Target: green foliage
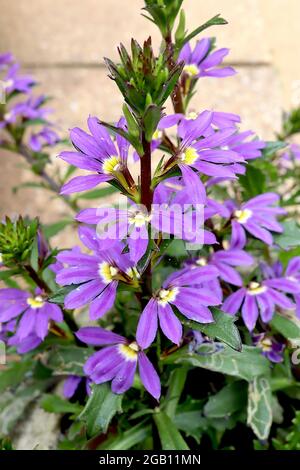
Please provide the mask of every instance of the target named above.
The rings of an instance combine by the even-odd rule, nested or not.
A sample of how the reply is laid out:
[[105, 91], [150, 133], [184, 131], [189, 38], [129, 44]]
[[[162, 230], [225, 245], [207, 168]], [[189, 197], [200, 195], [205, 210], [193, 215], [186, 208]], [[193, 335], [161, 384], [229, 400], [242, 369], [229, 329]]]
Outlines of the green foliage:
[[204, 407], [204, 413], [206, 417], [211, 418], [221, 418], [228, 417], [232, 414], [246, 407], [246, 403], [247, 391], [246, 382], [240, 381], [236, 381], [227, 385], [222, 389], [214, 395], [211, 396]]
[[295, 416], [292, 421], [292, 425], [289, 430], [285, 430], [281, 429], [278, 431], [278, 436], [272, 440], [273, 447], [277, 450], [300, 450], [300, 412], [296, 410]]
[[3, 263], [9, 267], [14, 267], [18, 264], [27, 262], [30, 257], [31, 251], [32, 248], [37, 235], [38, 223], [38, 219], [31, 220], [24, 219], [20, 216], [17, 220], [13, 221], [8, 217], [6, 217], [4, 222], [0, 223], [0, 252], [2, 255]]
[[177, 428], [175, 424], [167, 414], [161, 411], [159, 411], [153, 415], [153, 417], [157, 427], [161, 443], [162, 449], [165, 450], [188, 450], [189, 448]]
[[295, 108], [288, 113], [284, 113], [283, 118], [282, 132], [280, 136], [279, 137], [283, 139], [285, 139], [295, 134], [300, 132], [300, 108]]
[[106, 433], [111, 420], [116, 413], [122, 413], [122, 395], [118, 395], [112, 392], [109, 384], [106, 383], [92, 386], [91, 395], [79, 417], [82, 420], [86, 423], [87, 435], [90, 437], [94, 436], [100, 433]]
[[112, 451], [117, 450], [128, 450], [146, 440], [151, 434], [151, 426], [144, 421], [132, 427], [125, 432], [121, 432], [116, 436], [109, 437], [104, 443], [99, 446], [97, 450], [108, 450]]
[[259, 349], [249, 346], [244, 346], [241, 352], [237, 352], [224, 343], [202, 343], [195, 352], [189, 352], [187, 347], [182, 348], [173, 354], [164, 358], [164, 362], [168, 364], [184, 364], [207, 369], [251, 381], [257, 376], [269, 374], [269, 363], [267, 359], [262, 356]]
[[300, 246], [300, 228], [298, 224], [295, 220], [288, 220], [284, 222], [282, 222], [283, 232], [282, 234], [276, 235], [275, 235], [274, 239], [276, 244], [281, 248], [285, 250]]
[[45, 365], [49, 368], [53, 370], [56, 375], [71, 375], [84, 376], [83, 366], [86, 361], [91, 354], [92, 350], [88, 348], [80, 347], [73, 345], [64, 345], [56, 344], [49, 352], [45, 358]]
[[264, 440], [268, 438], [272, 422], [272, 398], [270, 386], [268, 379], [265, 377], [255, 377], [254, 380], [249, 383], [247, 415], [247, 423], [252, 429], [255, 434], [260, 440]]
[[[144, 42], [143, 48], [133, 38], [131, 42], [131, 56], [122, 44], [119, 46], [119, 53], [121, 61], [121, 65], [116, 65], [110, 60], [106, 58], [105, 61], [110, 73], [111, 77], [116, 83], [120, 90], [126, 102], [134, 113], [137, 120], [146, 118], [150, 105], [155, 111], [155, 117], [152, 111], [146, 125], [144, 121], [145, 129], [149, 135], [155, 131], [161, 112], [161, 107], [172, 92], [182, 70], [182, 64], [176, 64], [169, 70], [163, 54], [160, 54], [158, 58], [155, 57], [152, 49], [151, 38]], [[135, 132], [132, 136], [136, 136]]]
[[177, 16], [180, 10], [183, 0], [174, 0], [170, 1], [166, 0], [145, 0], [145, 5], [144, 9], [150, 16], [143, 15], [155, 24], [160, 30], [163, 37], [165, 37], [172, 30]]
[[42, 409], [50, 413], [54, 413], [63, 414], [67, 413], [76, 414], [81, 411], [81, 406], [75, 403], [71, 403], [57, 395], [53, 394], [44, 394], [40, 402]]
[[238, 328], [235, 325], [236, 318], [230, 315], [226, 314], [220, 310], [216, 308], [212, 308], [214, 323], [203, 324], [189, 320], [182, 316], [180, 316], [182, 323], [193, 330], [199, 331], [203, 333], [207, 336], [211, 338], [220, 340], [234, 349], [238, 351], [242, 351], [242, 345], [240, 336]]

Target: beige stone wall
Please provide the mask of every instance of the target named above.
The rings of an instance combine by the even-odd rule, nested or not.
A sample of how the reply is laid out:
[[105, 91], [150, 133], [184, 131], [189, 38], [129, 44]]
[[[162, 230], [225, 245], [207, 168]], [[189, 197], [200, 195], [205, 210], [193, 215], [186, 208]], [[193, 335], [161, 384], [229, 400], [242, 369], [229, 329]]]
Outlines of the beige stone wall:
[[[158, 36], [155, 26], [139, 15], [143, 0], [9, 0], [0, 0], [0, 52], [10, 50], [21, 62], [24, 68], [34, 74], [41, 84], [40, 89], [53, 97], [52, 105], [63, 134], [67, 134], [67, 130], [74, 125], [85, 126], [86, 117], [90, 114], [109, 120], [117, 119], [120, 113], [121, 99], [113, 82], [108, 79], [103, 64], [103, 56], [116, 58], [116, 46], [121, 41], [128, 45], [132, 35], [141, 41], [149, 35], [153, 35], [154, 43], [158, 45]], [[208, 34], [217, 36], [218, 47], [231, 47], [231, 53], [227, 61], [235, 65], [240, 74], [230, 79], [200, 79], [199, 92], [194, 106], [201, 109], [206, 107], [242, 114], [244, 127], [255, 129], [262, 138], [272, 138], [274, 130], [279, 129], [281, 112], [300, 98], [300, 51], [299, 34], [300, 0], [209, 0], [185, 0], [185, 9], [190, 30], [219, 12], [229, 21], [229, 25], [211, 28]], [[1, 215], [8, 213], [38, 214], [44, 222], [51, 222], [57, 215], [64, 216], [66, 212], [64, 205], [38, 190], [24, 189], [14, 196], [12, 188], [22, 182], [28, 181], [28, 174], [20, 157], [2, 152], [0, 179], [1, 198], [0, 207]]]

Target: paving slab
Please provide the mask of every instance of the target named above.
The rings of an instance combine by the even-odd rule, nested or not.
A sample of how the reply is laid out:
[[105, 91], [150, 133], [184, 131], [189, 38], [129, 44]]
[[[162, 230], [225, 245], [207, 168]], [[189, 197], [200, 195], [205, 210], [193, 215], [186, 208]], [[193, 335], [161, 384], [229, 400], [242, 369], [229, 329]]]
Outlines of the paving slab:
[[[128, 45], [132, 35], [142, 42], [149, 34], [153, 36], [156, 44], [158, 44], [159, 36], [155, 26], [140, 15], [144, 2], [140, 0], [121, 1], [117, 0], [40, 0], [0, 0], [0, 11], [1, 51], [10, 50], [24, 63], [50, 64], [63, 63], [99, 63], [104, 56], [116, 58], [116, 47], [121, 41]], [[219, 46], [231, 48], [230, 62], [257, 62], [268, 61], [270, 57], [264, 33], [264, 23], [259, 7], [259, 0], [244, 0], [240, 2], [233, 0], [211, 0], [207, 2], [200, 0], [185, 0], [188, 27], [192, 30], [220, 12], [230, 25], [210, 28], [205, 34], [217, 35]]]

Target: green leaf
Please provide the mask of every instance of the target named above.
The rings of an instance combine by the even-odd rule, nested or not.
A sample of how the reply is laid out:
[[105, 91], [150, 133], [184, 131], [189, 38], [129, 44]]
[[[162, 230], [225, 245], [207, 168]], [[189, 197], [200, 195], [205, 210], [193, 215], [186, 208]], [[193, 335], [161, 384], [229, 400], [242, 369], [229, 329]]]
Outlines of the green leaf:
[[160, 411], [153, 415], [158, 431], [162, 447], [162, 450], [190, 450], [180, 433], [176, 427], [174, 423], [166, 413]]
[[98, 385], [94, 385], [92, 388], [92, 392], [84, 408], [79, 417], [82, 420], [86, 422], [87, 428], [87, 434], [91, 437], [100, 433], [106, 433], [111, 420], [116, 413], [121, 413], [122, 409], [121, 405], [123, 396], [113, 393], [110, 386], [106, 383]]
[[54, 375], [67, 375], [71, 374], [73, 375], [84, 376], [83, 367], [84, 364], [88, 358], [93, 352], [93, 350], [89, 348], [80, 347], [73, 345], [63, 346], [65, 345], [55, 345], [46, 360], [46, 366], [54, 370]]
[[103, 188], [92, 190], [85, 193], [79, 194], [76, 199], [88, 199], [86, 200], [95, 199], [100, 199], [116, 193], [119, 192], [119, 189], [113, 186], [109, 186]]
[[260, 194], [266, 192], [266, 177], [264, 173], [260, 170], [249, 164], [246, 171], [245, 175], [239, 175], [239, 181], [244, 190], [246, 198], [251, 198]]
[[43, 233], [47, 239], [49, 239], [54, 236], [58, 234], [61, 231], [67, 226], [73, 223], [73, 220], [68, 219], [64, 219], [57, 222], [50, 224], [44, 225], [42, 226], [43, 232]]
[[230, 416], [233, 413], [246, 407], [247, 388], [245, 382], [240, 381], [236, 381], [226, 386], [217, 393], [209, 398], [204, 408], [204, 413], [206, 417], [213, 418], [221, 418]]
[[3, 371], [0, 371], [0, 393], [2, 393], [6, 388], [13, 387], [17, 386], [23, 380], [26, 373], [30, 371], [33, 367], [33, 363], [32, 359], [28, 358], [19, 362], [11, 363], [8, 368]]
[[177, 28], [175, 34], [175, 39], [176, 43], [179, 43], [183, 41], [185, 34], [185, 22], [186, 24], [185, 17], [185, 13], [183, 9], [180, 12], [179, 20]]
[[39, 255], [38, 250], [38, 242], [37, 238], [36, 238], [33, 243], [31, 250], [30, 259], [30, 263], [32, 267], [37, 272], [39, 267], [38, 262]]
[[182, 316], [180, 316], [182, 323], [191, 329], [199, 331], [203, 333], [207, 336], [213, 339], [217, 339], [223, 342], [228, 345], [232, 348], [238, 351], [242, 351], [242, 344], [238, 328], [235, 326], [236, 317], [227, 314], [220, 310], [216, 308], [210, 308], [213, 314], [214, 322], [215, 323], [203, 324], [189, 320]]
[[249, 383], [248, 396], [247, 423], [252, 429], [255, 434], [260, 440], [264, 440], [268, 438], [272, 422], [272, 396], [269, 381], [264, 377], [256, 377], [253, 381]]
[[0, 280], [3, 281], [4, 281], [17, 274], [18, 274], [19, 270], [17, 269], [8, 269], [6, 270], [0, 271]]
[[288, 317], [286, 313], [281, 315], [282, 314], [275, 313], [270, 324], [274, 328], [286, 338], [292, 340], [300, 339], [300, 320], [293, 314]]
[[262, 149], [262, 159], [265, 159], [271, 157], [278, 151], [286, 147], [287, 145], [287, 143], [286, 142], [278, 141], [269, 141], [271, 142], [266, 142], [266, 146]]
[[63, 305], [64, 304], [64, 300], [67, 294], [71, 293], [70, 292], [78, 287], [78, 285], [70, 285], [59, 289], [53, 294], [50, 296], [49, 296], [48, 300], [51, 304], [52, 303]]
[[126, 104], [125, 102], [123, 105], [123, 112], [126, 119], [127, 125], [127, 126], [129, 133], [130, 134], [135, 137], [139, 137], [140, 133], [140, 131], [139, 126], [129, 108]]
[[176, 414], [173, 420], [178, 429], [184, 431], [187, 436], [191, 436], [199, 443], [201, 435], [207, 430], [208, 426], [208, 419], [203, 416], [203, 400], [195, 400], [188, 397], [186, 401], [182, 404], [178, 406]]
[[40, 404], [41, 406], [46, 412], [63, 414], [68, 413], [76, 414], [80, 412], [82, 408], [79, 404], [70, 402], [64, 399], [57, 395], [53, 394], [45, 394], [42, 398]]
[[112, 437], [108, 439], [102, 444], [96, 450], [111, 450], [109, 451], [118, 450], [127, 450], [140, 443], [151, 435], [151, 426], [144, 421], [129, 429], [123, 433], [121, 433], [116, 437]]
[[147, 142], [151, 142], [154, 133], [157, 127], [159, 121], [161, 117], [161, 108], [155, 105], [151, 104], [147, 108], [143, 118], [145, 130], [145, 135]]
[[285, 250], [295, 247], [300, 246], [300, 228], [295, 220], [290, 220], [280, 223], [283, 227], [283, 233], [278, 235], [274, 235], [274, 240], [277, 245], [281, 248]]
[[185, 37], [183, 41], [180, 41], [176, 43], [176, 49], [180, 49], [188, 42], [203, 31], [208, 28], [212, 26], [219, 25], [223, 25], [227, 24], [227, 21], [221, 17], [220, 18], [220, 14], [217, 15], [213, 17], [205, 23], [197, 28]]
[[168, 392], [164, 403], [162, 407], [167, 415], [172, 419], [175, 415], [177, 406], [187, 378], [187, 373], [188, 369], [185, 367], [179, 367], [172, 371], [170, 378]]
[[243, 345], [243, 351], [237, 352], [227, 345], [222, 343], [202, 343], [196, 352], [189, 352], [188, 347], [183, 348], [161, 360], [168, 364], [189, 364], [195, 367], [199, 367], [241, 378], [250, 381], [255, 377], [263, 374], [268, 375], [270, 370], [269, 362], [261, 353], [259, 349], [254, 347]]

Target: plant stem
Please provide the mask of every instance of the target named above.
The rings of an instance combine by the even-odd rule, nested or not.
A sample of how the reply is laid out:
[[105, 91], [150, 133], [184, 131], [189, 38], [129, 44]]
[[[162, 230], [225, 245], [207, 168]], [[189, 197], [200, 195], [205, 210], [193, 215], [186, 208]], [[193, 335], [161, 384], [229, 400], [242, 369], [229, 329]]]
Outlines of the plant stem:
[[[179, 82], [177, 82], [171, 95], [172, 102], [173, 104], [174, 112], [184, 114], [184, 109], [182, 95], [180, 88]], [[167, 62], [169, 70], [172, 70], [175, 64], [174, 57], [174, 45], [172, 39], [171, 32], [168, 32], [168, 33], [165, 38]]]
[[29, 265], [25, 265], [24, 268], [30, 277], [35, 283], [38, 287], [47, 293], [50, 293], [51, 291], [49, 287], [44, 280], [40, 278], [37, 272]]
[[[141, 197], [141, 204], [144, 205], [150, 215], [152, 205], [153, 195], [151, 187], [152, 178], [151, 171], [151, 143], [146, 141], [145, 134], [143, 131], [142, 136], [142, 142], [144, 153], [140, 160], [140, 173], [141, 179], [140, 183]], [[148, 265], [143, 274], [142, 281], [142, 304], [147, 303], [147, 301], [152, 294], [152, 283], [151, 262], [149, 262]]]

